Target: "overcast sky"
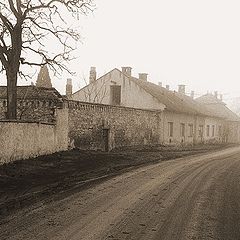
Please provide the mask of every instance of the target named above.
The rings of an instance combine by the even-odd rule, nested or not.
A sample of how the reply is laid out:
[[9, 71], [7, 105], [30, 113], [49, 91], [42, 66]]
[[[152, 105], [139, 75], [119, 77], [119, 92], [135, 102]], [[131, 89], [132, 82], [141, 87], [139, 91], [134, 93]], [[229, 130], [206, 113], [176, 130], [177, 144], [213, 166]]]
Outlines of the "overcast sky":
[[[74, 83], [74, 90], [84, 86], [83, 76], [88, 77], [90, 66], [95, 66], [99, 76], [116, 67], [129, 66], [133, 67], [133, 75], [137, 76], [138, 72], [144, 72], [149, 73], [149, 80], [155, 83], [162, 81], [164, 85], [169, 84], [171, 89], [176, 89], [178, 84], [187, 84], [187, 92], [193, 90], [199, 94], [217, 90], [223, 94], [226, 100], [240, 94], [240, 0], [150, 0], [146, 1], [138, 0], [96, 0], [97, 9], [91, 14], [86, 17], [82, 17], [80, 30], [83, 37], [77, 53], [80, 57], [70, 65], [77, 74], [72, 78]], [[53, 85], [64, 94], [66, 79], [71, 76], [63, 74], [61, 79], [54, 79]]]

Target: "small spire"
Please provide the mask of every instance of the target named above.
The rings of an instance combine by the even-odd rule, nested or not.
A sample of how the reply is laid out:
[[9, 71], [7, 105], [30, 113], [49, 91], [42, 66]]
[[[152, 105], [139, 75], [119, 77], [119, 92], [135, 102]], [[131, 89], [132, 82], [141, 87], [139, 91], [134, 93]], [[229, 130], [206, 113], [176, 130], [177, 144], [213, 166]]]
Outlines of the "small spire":
[[51, 80], [47, 66], [48, 65], [42, 65], [38, 75], [38, 77], [36, 82], [36, 86], [39, 87], [52, 88], [52, 85]]

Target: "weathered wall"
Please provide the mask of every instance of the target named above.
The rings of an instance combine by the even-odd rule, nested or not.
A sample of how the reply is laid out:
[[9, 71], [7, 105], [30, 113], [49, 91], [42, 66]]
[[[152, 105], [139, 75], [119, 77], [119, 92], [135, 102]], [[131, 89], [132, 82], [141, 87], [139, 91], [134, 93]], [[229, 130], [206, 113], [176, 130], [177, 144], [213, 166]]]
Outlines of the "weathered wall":
[[68, 109], [58, 109], [56, 112], [56, 124], [43, 124], [31, 122], [7, 121], [0, 121], [0, 164], [1, 164], [21, 159], [25, 159], [42, 155], [53, 153], [58, 151], [67, 150], [68, 146]]
[[[174, 144], [183, 143], [181, 144], [187, 143], [185, 144], [194, 143], [209, 143], [207, 142], [215, 143], [223, 141], [223, 137], [224, 121], [220, 119], [216, 118], [207, 117], [194, 115], [189, 115], [180, 113], [176, 113], [167, 111], [163, 111], [163, 142], [168, 145], [169, 143]], [[173, 122], [173, 137], [170, 137], [168, 131], [168, 122]], [[181, 123], [185, 124], [185, 135], [186, 136], [182, 137], [180, 131], [180, 125]], [[193, 124], [193, 136], [190, 136], [189, 131], [189, 124]], [[207, 124], [210, 128], [209, 136], [207, 136]], [[200, 126], [203, 126], [203, 130], [202, 134], [200, 134]], [[212, 133], [212, 125], [215, 128], [214, 135]], [[222, 132], [219, 132], [219, 126], [221, 126]], [[229, 132], [229, 136], [231, 135]], [[230, 141], [230, 136], [229, 139]]]
[[226, 135], [224, 139], [226, 141], [230, 143], [240, 143], [240, 122], [231, 122], [229, 121], [225, 123], [225, 127]]
[[[178, 143], [186, 144], [193, 143], [194, 139], [194, 135], [192, 136], [189, 135], [189, 124], [193, 124], [193, 128], [194, 130], [194, 125], [196, 121], [196, 120], [195, 116], [178, 113], [176, 113], [168, 111], [164, 111], [163, 116], [163, 142], [165, 144], [180, 144]], [[173, 122], [173, 136], [171, 137], [169, 136], [168, 123], [169, 122]], [[180, 127], [181, 123], [185, 124], [185, 136], [181, 136]]]
[[[205, 120], [204, 138], [205, 142], [222, 142], [223, 136], [224, 121], [222, 119], [210, 117], [206, 117]], [[210, 126], [210, 129], [209, 136], [207, 136], [207, 126]], [[221, 132], [219, 132], [219, 126], [221, 126]], [[213, 132], [213, 125], [215, 130], [214, 131], [214, 135]]]
[[161, 112], [120, 107], [98, 104], [93, 104], [74, 101], [68, 101], [69, 113], [69, 136], [72, 142], [74, 140], [75, 146], [85, 149], [106, 150], [107, 146], [111, 149], [124, 146], [141, 145], [156, 145], [161, 143], [161, 134], [162, 130], [161, 117]]
[[6, 105], [6, 101], [5, 100], [1, 100], [0, 98], [0, 119], [5, 119], [6, 117], [6, 110], [7, 112]]
[[115, 69], [100, 78], [92, 84], [85, 87], [73, 94], [72, 100], [79, 101], [95, 103], [110, 104], [110, 85], [116, 85], [121, 86], [121, 106], [137, 108], [146, 109], [153, 109], [164, 110], [165, 106], [139, 86], [124, 75], [123, 75], [121, 71]]
[[[38, 121], [48, 123], [54, 123], [55, 121], [54, 113], [56, 108], [58, 107], [59, 103], [52, 101], [31, 100], [18, 100], [17, 103], [17, 119], [27, 121]], [[6, 119], [6, 114], [5, 114], [7, 110], [6, 104], [6, 100], [0, 99], [0, 119]]]

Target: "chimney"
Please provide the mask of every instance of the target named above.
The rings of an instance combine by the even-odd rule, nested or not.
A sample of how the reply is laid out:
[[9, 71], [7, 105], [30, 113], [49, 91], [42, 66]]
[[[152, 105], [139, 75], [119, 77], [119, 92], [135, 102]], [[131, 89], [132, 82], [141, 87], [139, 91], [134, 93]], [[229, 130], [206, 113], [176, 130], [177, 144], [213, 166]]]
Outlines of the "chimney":
[[223, 96], [224, 95], [220, 94], [220, 100], [223, 101]]
[[166, 89], [169, 90], [170, 90], [170, 86], [168, 85], [166, 85]]
[[182, 93], [181, 94], [185, 95], [185, 85], [181, 84], [182, 85], [178, 85], [178, 93]]
[[145, 73], [139, 73], [139, 79], [143, 81], [147, 81], [147, 75], [149, 74]]
[[191, 98], [194, 99], [194, 91], [191, 91]]
[[214, 93], [215, 98], [217, 99], [218, 97], [218, 92], [216, 90]]
[[72, 93], [72, 79], [70, 78], [67, 79], [66, 90], [66, 95], [68, 98], [71, 97]]
[[162, 82], [158, 82], [158, 86], [162, 87]]
[[96, 67], [92, 67], [90, 68], [89, 83], [92, 83], [96, 81], [96, 75], [97, 75], [96, 71]]
[[130, 77], [131, 77], [131, 72], [132, 68], [130, 67], [122, 67], [122, 73]]

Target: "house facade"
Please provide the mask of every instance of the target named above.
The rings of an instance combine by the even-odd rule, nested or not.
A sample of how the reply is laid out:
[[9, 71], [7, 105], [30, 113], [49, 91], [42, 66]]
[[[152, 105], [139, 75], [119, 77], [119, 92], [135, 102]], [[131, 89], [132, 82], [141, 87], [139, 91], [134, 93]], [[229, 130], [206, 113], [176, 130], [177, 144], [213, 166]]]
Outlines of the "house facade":
[[87, 86], [72, 94], [70, 99], [73, 100], [93, 103], [97, 103], [128, 107], [147, 109], [162, 110], [165, 108], [165, 105], [161, 103], [158, 99], [148, 93], [140, 86], [136, 82], [132, 81], [131, 74], [131, 67], [123, 67], [123, 70], [114, 69], [96, 80], [96, 70], [92, 66], [90, 73], [90, 77], [89, 82], [90, 82]]
[[114, 69], [98, 79], [96, 77], [96, 69], [92, 67], [90, 73], [89, 84], [78, 91], [72, 94], [70, 98], [75, 101], [106, 104], [114, 106], [119, 106], [162, 111], [161, 128], [161, 140], [163, 144], [186, 144], [231, 142], [233, 143], [240, 142], [240, 137], [239, 126], [240, 118], [235, 114], [231, 112], [231, 117], [229, 117], [229, 110], [224, 103], [215, 96], [213, 96], [216, 101], [220, 106], [224, 106], [224, 111], [217, 111], [215, 106], [211, 107], [211, 104], [202, 98], [195, 99], [185, 95], [185, 85], [179, 85], [178, 91], [171, 91], [168, 86], [165, 88], [160, 85], [154, 84], [148, 81], [146, 73], [140, 73], [138, 79], [132, 76], [130, 67], [123, 67], [122, 70]]
[[211, 112], [217, 116], [219, 116], [219, 120], [217, 122], [215, 118], [212, 118], [206, 119], [206, 137], [210, 138], [214, 136], [216, 140], [217, 139], [221, 139], [224, 142], [240, 142], [240, 120], [239, 116], [230, 110], [222, 100], [218, 98], [218, 95], [216, 91], [215, 94], [207, 94], [200, 97], [195, 100], [207, 107]]

